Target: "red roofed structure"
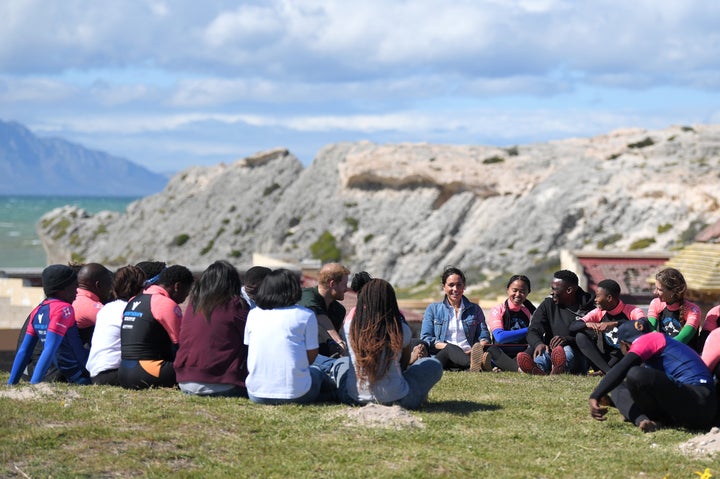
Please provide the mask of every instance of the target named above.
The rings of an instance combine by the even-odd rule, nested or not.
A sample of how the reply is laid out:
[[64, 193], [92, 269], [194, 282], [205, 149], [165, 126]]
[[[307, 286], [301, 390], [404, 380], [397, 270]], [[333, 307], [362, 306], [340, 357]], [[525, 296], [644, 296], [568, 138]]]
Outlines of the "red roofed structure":
[[595, 291], [599, 282], [605, 279], [611, 279], [618, 282], [622, 290], [621, 299], [629, 304], [644, 305], [649, 304], [653, 297], [654, 285], [648, 280], [654, 277], [657, 271], [662, 269], [671, 256], [669, 253], [612, 253], [593, 251], [564, 251], [562, 255], [562, 268], [574, 271], [578, 274], [581, 286], [587, 290]]

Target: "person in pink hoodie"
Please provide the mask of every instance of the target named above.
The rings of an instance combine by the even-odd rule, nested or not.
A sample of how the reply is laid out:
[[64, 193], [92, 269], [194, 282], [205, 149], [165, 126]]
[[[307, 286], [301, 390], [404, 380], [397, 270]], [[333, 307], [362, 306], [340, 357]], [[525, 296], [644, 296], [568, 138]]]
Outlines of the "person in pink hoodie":
[[77, 274], [78, 280], [77, 296], [73, 303], [78, 330], [83, 343], [89, 349], [98, 313], [102, 307], [112, 299], [112, 285], [113, 273], [100, 263], [88, 263], [81, 266]]

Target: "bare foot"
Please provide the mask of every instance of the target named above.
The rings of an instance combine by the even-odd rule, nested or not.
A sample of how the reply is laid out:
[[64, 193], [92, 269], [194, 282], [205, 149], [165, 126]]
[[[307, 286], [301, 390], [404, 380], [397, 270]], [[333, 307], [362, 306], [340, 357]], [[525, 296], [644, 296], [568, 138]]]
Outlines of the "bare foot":
[[427, 357], [428, 353], [426, 347], [422, 344], [418, 344], [412, 350], [409, 363], [412, 364], [416, 361], [421, 358]]

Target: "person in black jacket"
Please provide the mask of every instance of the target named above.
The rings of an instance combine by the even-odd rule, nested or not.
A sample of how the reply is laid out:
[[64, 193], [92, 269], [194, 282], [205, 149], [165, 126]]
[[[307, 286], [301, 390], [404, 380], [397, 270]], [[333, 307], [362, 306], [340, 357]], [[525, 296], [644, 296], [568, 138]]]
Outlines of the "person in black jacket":
[[532, 374], [558, 374], [566, 372], [581, 373], [587, 369], [587, 362], [578, 349], [574, 338], [569, 329], [570, 324], [575, 320], [580, 319], [595, 307], [593, 293], [586, 292], [580, 287], [577, 275], [569, 270], [561, 270], [554, 273], [551, 286], [551, 294], [538, 307], [532, 316], [527, 335], [528, 350], [517, 355], [518, 367], [524, 372]]

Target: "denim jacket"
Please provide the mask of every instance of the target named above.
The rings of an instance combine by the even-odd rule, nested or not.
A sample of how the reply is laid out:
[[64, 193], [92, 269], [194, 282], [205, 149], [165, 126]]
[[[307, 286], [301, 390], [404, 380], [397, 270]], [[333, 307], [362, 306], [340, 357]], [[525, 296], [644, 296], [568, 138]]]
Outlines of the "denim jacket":
[[[450, 319], [454, 317], [454, 308], [449, 304], [447, 297], [441, 302], [433, 303], [428, 306], [424, 314], [421, 330], [421, 340], [433, 346], [436, 342], [445, 342]], [[483, 339], [490, 342], [490, 336], [483, 312], [479, 305], [471, 302], [464, 295], [462, 298], [463, 306], [463, 310], [461, 319], [464, 332], [469, 343], [472, 345]]]

